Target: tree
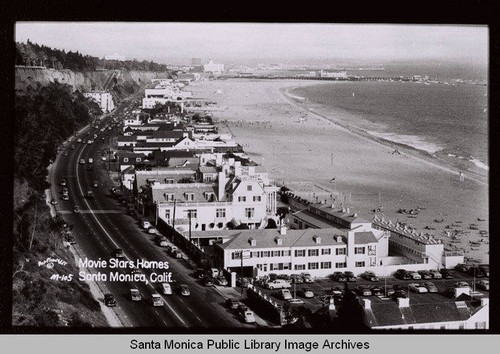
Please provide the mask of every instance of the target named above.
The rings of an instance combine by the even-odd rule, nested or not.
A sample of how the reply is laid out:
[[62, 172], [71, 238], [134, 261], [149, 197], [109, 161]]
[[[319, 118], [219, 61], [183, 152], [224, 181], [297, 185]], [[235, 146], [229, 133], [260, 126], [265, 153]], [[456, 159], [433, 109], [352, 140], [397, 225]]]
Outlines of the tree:
[[354, 292], [350, 290], [347, 281], [344, 288], [344, 295], [339, 305], [338, 310], [338, 322], [339, 328], [346, 331], [350, 333], [352, 332], [357, 333], [366, 331], [368, 329], [364, 323], [364, 312], [358, 298]]

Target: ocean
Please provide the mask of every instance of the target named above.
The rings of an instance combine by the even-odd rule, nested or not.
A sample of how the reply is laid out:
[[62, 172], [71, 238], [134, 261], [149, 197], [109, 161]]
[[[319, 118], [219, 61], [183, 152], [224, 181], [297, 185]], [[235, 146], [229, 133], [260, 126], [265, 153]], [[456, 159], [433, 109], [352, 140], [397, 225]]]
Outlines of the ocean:
[[430, 84], [407, 82], [367, 82], [336, 82], [295, 88], [289, 91], [292, 95], [302, 97], [311, 102], [335, 110], [340, 109], [350, 113], [343, 118], [343, 124], [356, 126], [374, 136], [399, 143], [449, 159], [469, 160], [481, 169], [488, 170], [489, 153], [488, 146], [488, 87], [483, 85], [430, 83]]

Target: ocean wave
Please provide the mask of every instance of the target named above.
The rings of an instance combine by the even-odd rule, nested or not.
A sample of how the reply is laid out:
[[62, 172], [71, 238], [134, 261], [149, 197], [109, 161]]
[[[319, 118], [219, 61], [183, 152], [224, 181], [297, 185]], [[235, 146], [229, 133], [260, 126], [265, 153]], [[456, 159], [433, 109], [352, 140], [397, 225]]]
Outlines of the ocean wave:
[[468, 161], [470, 161], [476, 165], [478, 167], [487, 171], [489, 170], [489, 166], [477, 159], [473, 158]]
[[380, 138], [400, 144], [409, 146], [419, 150], [427, 151], [429, 154], [433, 154], [443, 149], [436, 144], [425, 141], [419, 136], [390, 133], [371, 131], [366, 132], [373, 136]]

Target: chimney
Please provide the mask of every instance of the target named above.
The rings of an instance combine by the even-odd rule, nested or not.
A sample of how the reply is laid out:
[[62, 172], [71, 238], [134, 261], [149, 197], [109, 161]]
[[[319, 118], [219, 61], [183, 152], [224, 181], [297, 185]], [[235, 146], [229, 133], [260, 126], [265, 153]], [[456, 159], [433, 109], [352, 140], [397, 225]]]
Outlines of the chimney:
[[281, 226], [280, 231], [280, 235], [286, 235], [287, 230], [286, 226]]
[[397, 298], [397, 302], [399, 307], [402, 308], [406, 308], [410, 307], [409, 302], [409, 298]]

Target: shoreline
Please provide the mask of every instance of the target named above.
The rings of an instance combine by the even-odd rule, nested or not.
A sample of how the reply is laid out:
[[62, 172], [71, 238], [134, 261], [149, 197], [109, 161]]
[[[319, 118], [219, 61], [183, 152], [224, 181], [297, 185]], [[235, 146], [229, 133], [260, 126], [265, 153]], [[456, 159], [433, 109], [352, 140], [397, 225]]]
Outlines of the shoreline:
[[[469, 169], [466, 170], [460, 169], [453, 163], [445, 160], [427, 151], [399, 142], [375, 136], [364, 130], [353, 125], [348, 125], [341, 121], [316, 110], [311, 104], [307, 98], [293, 95], [290, 92], [299, 86], [279, 88], [279, 91], [288, 102], [308, 112], [324, 119], [340, 127], [353, 134], [380, 144], [386, 147], [392, 148], [397, 147], [399, 152], [403, 154], [407, 154], [409, 157], [414, 158], [450, 173], [459, 177], [459, 172], [467, 172], [466, 178], [470, 179], [485, 186], [488, 186], [488, 170], [485, 177]], [[476, 165], [478, 163], [472, 160], [466, 160]], [[332, 110], [332, 107], [325, 107], [324, 109]], [[306, 87], [310, 85], [300, 86], [301, 87]], [[322, 106], [315, 103], [314, 105]], [[299, 100], [300, 102], [294, 101]]]
[[[445, 227], [460, 219], [464, 228], [480, 219], [488, 220], [489, 216], [487, 183], [466, 174], [465, 182], [460, 182], [458, 172], [451, 167], [442, 165], [433, 157], [412, 148], [374, 138], [363, 131], [358, 132], [334, 121], [331, 115], [337, 115], [336, 110], [324, 111], [315, 106], [306, 108], [293, 99], [284, 95], [285, 90], [302, 85], [294, 80], [278, 81], [234, 80], [204, 82], [192, 88], [197, 97], [207, 97], [228, 109], [214, 113], [214, 118], [228, 127], [247, 155], [264, 168], [277, 185], [285, 184], [291, 186], [305, 182], [321, 186], [338, 196], [350, 197], [346, 204], [369, 221], [376, 215], [395, 222], [404, 222], [422, 232], [429, 232], [436, 238], [441, 240], [448, 251], [463, 250], [466, 257], [488, 263], [489, 244], [482, 244], [479, 250], [470, 250], [469, 240], [476, 242], [477, 231], [470, 232], [458, 243], [445, 234], [451, 229]], [[424, 208], [417, 217], [398, 213], [400, 209], [414, 209], [418, 207]], [[337, 119], [354, 118], [339, 111]], [[481, 229], [489, 230], [487, 223], [481, 223]], [[372, 212], [380, 206], [384, 207], [381, 212]], [[399, 154], [393, 152], [398, 145]]]

